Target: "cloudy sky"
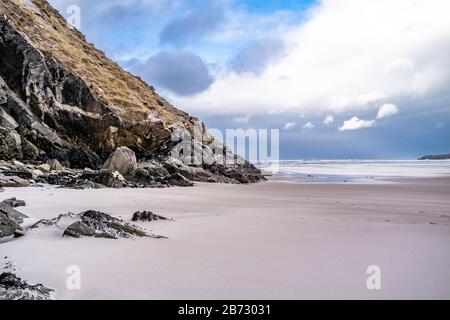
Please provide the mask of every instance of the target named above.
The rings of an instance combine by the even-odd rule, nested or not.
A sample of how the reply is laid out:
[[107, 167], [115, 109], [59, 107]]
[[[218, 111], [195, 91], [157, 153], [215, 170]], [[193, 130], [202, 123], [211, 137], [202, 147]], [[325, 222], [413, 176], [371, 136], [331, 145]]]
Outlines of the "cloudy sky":
[[74, 5], [81, 7], [81, 31], [111, 58], [156, 87], [161, 94], [178, 107], [200, 117], [211, 128], [278, 128], [281, 132], [281, 157], [287, 159], [322, 158], [374, 158], [405, 159], [427, 154], [450, 152], [450, 18], [450, 0], [273, 0], [269, 1], [239, 0], [49, 0], [66, 17], [70, 16], [69, 6]]

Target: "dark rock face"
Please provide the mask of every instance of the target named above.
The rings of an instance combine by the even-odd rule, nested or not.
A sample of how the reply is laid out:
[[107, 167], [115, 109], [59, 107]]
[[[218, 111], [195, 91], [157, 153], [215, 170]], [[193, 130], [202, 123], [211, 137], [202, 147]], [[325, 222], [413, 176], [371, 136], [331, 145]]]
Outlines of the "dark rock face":
[[4, 273], [0, 274], [0, 300], [51, 300], [51, 294], [54, 290], [46, 287], [41, 284], [31, 285], [14, 274], [9, 272]]
[[133, 214], [132, 221], [138, 222], [136, 221], [153, 221], [164, 220], [168, 220], [166, 217], [158, 215], [155, 214], [150, 211], [138, 211], [140, 212], [136, 212]]
[[[63, 18], [44, 0], [33, 0], [34, 8], [17, 0], [0, 1], [0, 160], [18, 159], [28, 163], [33, 162], [44, 163], [48, 160], [55, 159], [65, 166], [72, 169], [99, 168], [117, 148], [125, 147], [135, 152], [138, 161], [154, 159], [169, 171], [169, 175], [157, 175], [140, 172], [134, 174], [139, 180], [136, 185], [190, 185], [184, 178], [190, 181], [238, 183], [258, 182], [261, 178], [260, 172], [250, 164], [240, 165], [199, 165], [192, 167], [176, 165], [169, 159], [170, 151], [179, 143], [171, 138], [180, 130], [193, 134], [195, 128], [199, 128], [202, 138], [194, 143], [204, 149], [215, 140], [198, 120], [175, 108], [155, 93], [154, 89], [139, 79], [124, 71], [91, 45], [86, 42], [82, 34], [69, 28]], [[129, 162], [117, 167], [119, 173], [133, 176], [138, 164]], [[30, 180], [30, 176], [20, 171], [15, 176]], [[114, 167], [111, 160], [107, 165], [108, 170]], [[10, 186], [0, 180], [0, 186]], [[143, 179], [147, 175], [150, 181]]]

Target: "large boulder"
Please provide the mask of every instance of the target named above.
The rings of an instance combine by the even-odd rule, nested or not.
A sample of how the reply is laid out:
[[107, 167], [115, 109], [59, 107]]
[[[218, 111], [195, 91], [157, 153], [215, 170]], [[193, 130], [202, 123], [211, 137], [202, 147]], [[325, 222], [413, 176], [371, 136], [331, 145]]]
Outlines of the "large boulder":
[[51, 159], [47, 161], [47, 164], [50, 166], [50, 170], [55, 171], [60, 171], [64, 170], [64, 168], [60, 162], [58, 160], [54, 159]]
[[135, 153], [127, 147], [119, 147], [113, 152], [105, 163], [103, 168], [111, 172], [117, 171], [121, 174], [126, 174], [134, 171], [137, 167], [137, 161]]

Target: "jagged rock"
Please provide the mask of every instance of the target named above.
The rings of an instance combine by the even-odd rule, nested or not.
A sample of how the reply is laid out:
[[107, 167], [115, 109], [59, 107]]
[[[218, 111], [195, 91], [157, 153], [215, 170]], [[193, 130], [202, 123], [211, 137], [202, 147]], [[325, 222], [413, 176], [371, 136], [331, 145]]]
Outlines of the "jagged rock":
[[30, 183], [29, 181], [16, 176], [4, 176], [0, 175], [0, 187], [26, 187], [30, 185]]
[[11, 219], [5, 214], [1, 211], [0, 212], [0, 238], [5, 237], [7, 237], [13, 235], [16, 230], [21, 229], [20, 225], [15, 221]]
[[14, 197], [14, 198], [7, 199], [2, 201], [1, 203], [4, 204], [13, 208], [24, 206], [26, 206], [26, 202], [23, 200], [19, 200]]
[[23, 223], [23, 219], [28, 217], [15, 209], [13, 207], [6, 203], [1, 202], [0, 205], [0, 213], [4, 214], [10, 219], [14, 221], [19, 224]]
[[47, 161], [47, 164], [50, 166], [50, 170], [53, 171], [60, 171], [64, 170], [64, 168], [58, 160], [54, 159], [51, 159]]
[[68, 227], [65, 229], [64, 234], [66, 236], [75, 238], [79, 238], [83, 236], [89, 237], [93, 237], [97, 234], [96, 233], [95, 229], [89, 227], [82, 222], [79, 221], [72, 224]]
[[97, 153], [96, 153], [87, 147], [81, 146], [73, 146], [68, 155], [70, 164], [72, 168], [82, 169], [86, 168], [95, 169], [99, 168], [101, 165], [101, 160]]
[[53, 289], [48, 288], [41, 284], [31, 285], [14, 274], [9, 272], [4, 273], [0, 274], [0, 300], [50, 300]]
[[110, 156], [103, 166], [103, 168], [109, 171], [113, 172], [117, 171], [122, 174], [126, 174], [134, 171], [137, 167], [137, 162], [135, 152], [130, 149], [126, 147], [120, 147], [113, 153]]
[[139, 227], [133, 226], [118, 219], [112, 217], [104, 213], [96, 211], [87, 211], [79, 215], [82, 221], [78, 221], [70, 225], [64, 232], [64, 236], [79, 238], [83, 236], [91, 237], [115, 239], [120, 238], [128, 238], [136, 236], [139, 237], [144, 237], [151, 236], [141, 229]]
[[153, 221], [164, 220], [168, 220], [166, 217], [152, 213], [151, 211], [138, 211], [133, 214], [132, 221], [136, 222], [139, 221]]

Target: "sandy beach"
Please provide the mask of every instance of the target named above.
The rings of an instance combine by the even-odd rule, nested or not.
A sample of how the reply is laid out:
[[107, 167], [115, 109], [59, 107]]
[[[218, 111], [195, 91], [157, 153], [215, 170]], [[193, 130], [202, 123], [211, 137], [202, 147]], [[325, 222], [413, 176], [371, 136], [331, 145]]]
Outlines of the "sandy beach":
[[[10, 260], [17, 268], [17, 274], [34, 283], [39, 282], [56, 289], [55, 298], [60, 299], [325, 299], [423, 299], [450, 299], [450, 178], [427, 179], [401, 180], [385, 184], [335, 184], [303, 185], [284, 183], [264, 183], [248, 185], [199, 184], [194, 188], [99, 190], [67, 190], [51, 188], [6, 189], [0, 196], [4, 199], [14, 196], [27, 202], [27, 206], [19, 209], [30, 217], [27, 223], [69, 212], [77, 213], [90, 209], [101, 210], [128, 221], [136, 210], [151, 210], [174, 220], [138, 224], [170, 239], [130, 239], [112, 240], [85, 238], [71, 239], [61, 237], [62, 229], [42, 228], [29, 232], [25, 237], [0, 245], [3, 262]], [[381, 268], [382, 290], [369, 291], [366, 286], [366, 268], [374, 264]], [[67, 290], [67, 268], [72, 264], [81, 268], [82, 290]]]

